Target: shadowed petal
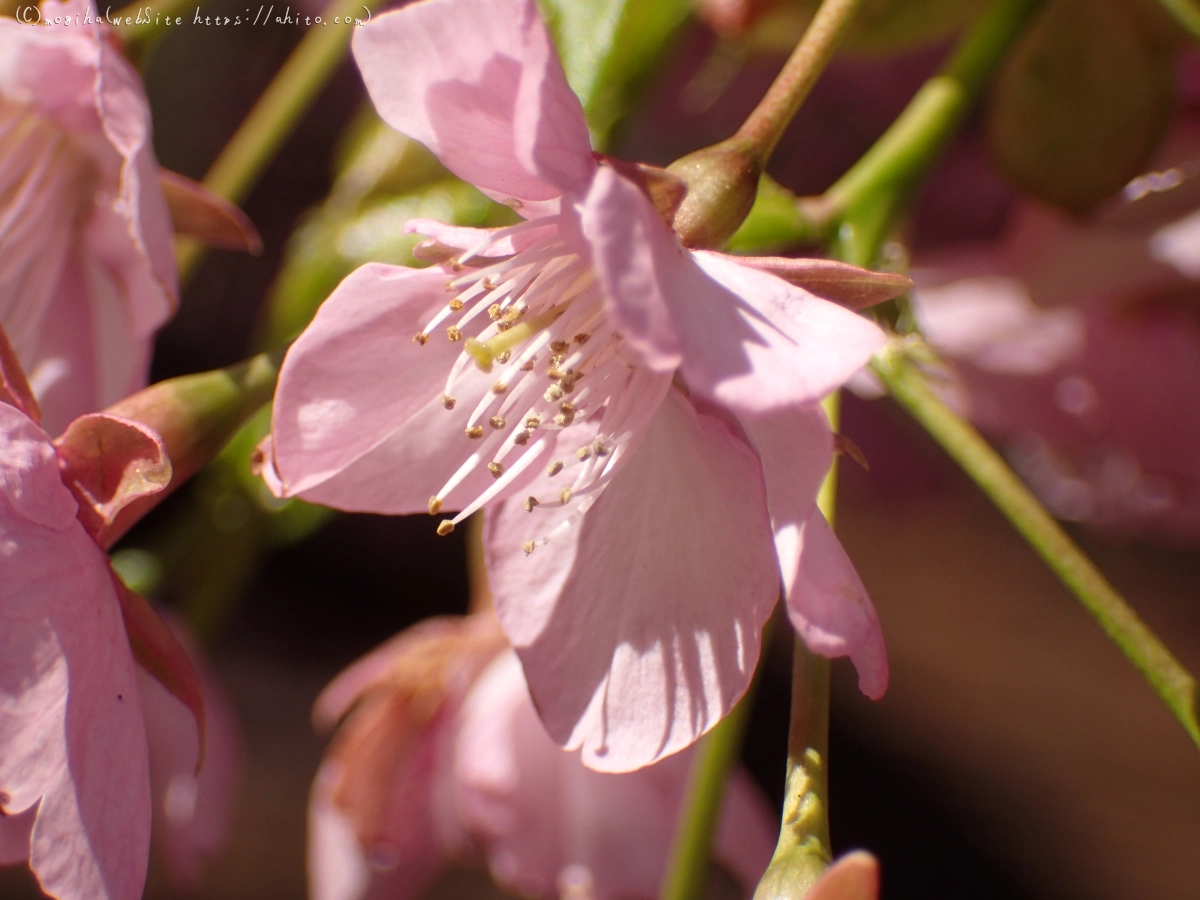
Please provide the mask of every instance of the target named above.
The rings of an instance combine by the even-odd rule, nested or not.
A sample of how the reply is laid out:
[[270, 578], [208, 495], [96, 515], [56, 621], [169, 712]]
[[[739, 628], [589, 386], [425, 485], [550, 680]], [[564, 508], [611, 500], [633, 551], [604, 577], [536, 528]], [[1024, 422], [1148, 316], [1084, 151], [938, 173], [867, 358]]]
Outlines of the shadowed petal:
[[591, 243], [598, 278], [607, 293], [610, 313], [645, 364], [660, 372], [680, 367], [689, 387], [741, 414], [762, 415], [787, 406], [812, 403], [842, 384], [884, 344], [883, 332], [866, 319], [767, 273], [747, 268], [720, 254], [685, 251], [640, 190], [609, 167], [599, 169], [583, 209], [583, 229]]
[[418, 4], [375, 18], [369, 28], [355, 29], [353, 52], [375, 107], [387, 123], [428, 146], [452, 172], [498, 199], [514, 198], [524, 202], [552, 200], [566, 191], [582, 192], [593, 169], [589, 139], [578, 99], [570, 91], [533, 0], [446, 0], [437, 4]]
[[[463, 708], [455, 750], [455, 784], [462, 821], [484, 849], [495, 880], [525, 896], [567, 896], [571, 890], [596, 900], [655, 896], [663, 874], [692, 758], [683, 752], [633, 774], [619, 776], [586, 769], [577, 753], [563, 753], [546, 733], [531, 702], [519, 662], [512, 652], [499, 656], [477, 681]], [[757, 881], [770, 859], [775, 840], [775, 818], [762, 796], [741, 771], [730, 779], [719, 825], [716, 854], [749, 890]]]
[[29, 860], [32, 827], [37, 813], [37, 809], [31, 809], [24, 812], [10, 815], [0, 814], [0, 865], [8, 865], [25, 863]]
[[586, 765], [606, 772], [637, 769], [687, 746], [724, 716], [746, 689], [758, 658], [761, 627], [778, 597], [778, 579], [759, 464], [752, 452], [719, 421], [697, 413], [677, 391], [671, 390], [638, 449], [582, 519], [527, 556], [521, 545], [544, 536], [555, 527], [555, 509], [541, 506], [528, 514], [518, 502], [506, 502], [488, 521], [489, 572], [501, 624], [519, 652], [537, 704], [550, 735], [569, 748], [582, 748]]

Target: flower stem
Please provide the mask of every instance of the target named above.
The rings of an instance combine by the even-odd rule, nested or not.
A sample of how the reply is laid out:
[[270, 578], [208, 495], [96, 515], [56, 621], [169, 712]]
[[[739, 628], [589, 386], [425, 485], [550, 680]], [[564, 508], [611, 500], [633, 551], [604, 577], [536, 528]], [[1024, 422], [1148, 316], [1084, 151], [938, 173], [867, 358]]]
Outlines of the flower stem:
[[1153, 687], [1195, 743], [1200, 747], [1200, 721], [1197, 717], [1197, 683], [1187, 672], [996, 452], [976, 430], [944, 404], [902, 348], [882, 352], [871, 365], [896, 400], [914, 417], [983, 491], [1070, 590]]
[[[331, 76], [346, 50], [354, 25], [333, 24], [334, 19], [344, 19], [376, 6], [380, 0], [332, 0], [323, 13], [325, 25], [312, 27], [293, 51], [205, 176], [202, 184], [218, 195], [236, 204], [242, 201], [288, 137], [310, 102]], [[180, 280], [185, 281], [194, 270], [203, 252], [201, 245], [191, 241], [183, 241], [178, 251]]]
[[1044, 0], [997, 0], [988, 12], [967, 34], [937, 75], [928, 80], [877, 143], [818, 200], [827, 217], [842, 224], [835, 237], [837, 243], [851, 246], [837, 251], [841, 259], [873, 257], [861, 247], [878, 247], [919, 184], [958, 128], [983, 88], [1002, 63], [1026, 23], [1039, 8]]
[[831, 58], [862, 0], [823, 0], [813, 20], [765, 96], [734, 136], [676, 160], [667, 169], [687, 185], [687, 194], [675, 214], [673, 226], [686, 247], [719, 249], [738, 228], [752, 209], [764, 169], [778, 141]]
[[862, 0], [823, 0], [802, 38], [765, 95], [735, 135], [734, 139], [749, 142], [762, 170], [786, 129], [833, 55], [852, 20], [862, 4]]
[[[832, 851], [828, 820], [828, 784], [827, 773], [831, 663], [829, 659], [812, 653], [798, 635], [794, 639], [792, 689], [787, 768], [783, 811], [779, 841], [771, 861], [755, 893], [755, 900], [798, 900], [806, 895], [832, 861]], [[832, 526], [835, 513], [838, 469], [836, 456], [820, 489], [817, 504]], [[840, 395], [834, 392], [823, 402], [831, 427], [836, 433], [840, 412]]]

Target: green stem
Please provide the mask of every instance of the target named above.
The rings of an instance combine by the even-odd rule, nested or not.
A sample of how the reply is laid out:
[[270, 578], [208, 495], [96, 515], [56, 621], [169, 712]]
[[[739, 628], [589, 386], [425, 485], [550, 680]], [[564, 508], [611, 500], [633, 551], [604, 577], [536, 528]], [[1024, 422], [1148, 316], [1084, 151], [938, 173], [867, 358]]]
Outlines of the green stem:
[[1195, 38], [1200, 38], [1200, 9], [1193, 0], [1160, 0], [1161, 5], [1175, 20], [1181, 26]]
[[[212, 166], [202, 182], [215, 193], [236, 204], [241, 202], [286, 140], [313, 98], [325, 84], [342, 58], [355, 25], [334, 24], [335, 19], [346, 20], [378, 4], [379, 0], [333, 0], [322, 15], [324, 25], [312, 25]], [[179, 257], [180, 281], [185, 281], [193, 271], [203, 252], [202, 247], [193, 241], [180, 242]]]
[[1180, 664], [1010, 468], [977, 431], [945, 405], [928, 384], [925, 376], [901, 349], [880, 354], [871, 366], [892, 394], [985, 493], [1077, 598], [1153, 687], [1196, 744], [1200, 747], [1200, 722], [1197, 718], [1197, 687], [1195, 679]]
[[[819, 201], [827, 217], [843, 223], [836, 239], [843, 244], [878, 247], [919, 184], [957, 129], [1031, 16], [1038, 10], [1044, 0], [997, 0], [988, 12], [968, 33], [937, 75], [927, 81], [884, 135]], [[858, 257], [875, 255], [851, 248], [847, 255]]]
[[762, 170], [783, 134], [835, 52], [849, 26], [864, 0], [823, 0], [802, 38], [762, 99], [740, 128], [733, 139], [750, 142]]
[[685, 796], [659, 896], [660, 900], [694, 900], [705, 896], [708, 888], [711, 848], [718, 821], [728, 775], [737, 763], [744, 730], [753, 702], [754, 686], [734, 708], [699, 744], [690, 771]]

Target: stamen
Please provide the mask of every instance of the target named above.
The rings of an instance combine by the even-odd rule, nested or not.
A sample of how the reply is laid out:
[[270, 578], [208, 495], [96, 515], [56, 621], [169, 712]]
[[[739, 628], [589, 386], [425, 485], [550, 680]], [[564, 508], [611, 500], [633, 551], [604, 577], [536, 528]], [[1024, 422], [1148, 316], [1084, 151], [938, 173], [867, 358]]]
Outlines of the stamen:
[[439, 536], [446, 536], [450, 534], [456, 529], [453, 521], [447, 519], [438, 524], [436, 531]]
[[466, 436], [471, 439], [478, 439], [483, 437], [484, 431], [482, 426], [478, 425], [465, 429]]
[[461, 329], [457, 326], [451, 325], [446, 329], [447, 337], [451, 342], [457, 342], [461, 340], [463, 336]]
[[552, 477], [560, 473], [564, 467], [564, 463], [561, 461], [554, 461], [548, 469], [548, 475]]
[[504, 393], [507, 389], [507, 385], [502, 382], [497, 382], [492, 385], [491, 390], [493, 394], [499, 395]]
[[454, 409], [457, 399], [447, 394], [443, 394], [441, 399], [445, 409], [450, 410]]
[[440, 497], [432, 496], [428, 502], [428, 511], [430, 515], [436, 515], [442, 510], [443, 501]]
[[487, 467], [493, 476], [494, 477], [499, 478], [505, 470], [503, 464], [493, 461], [488, 463]]
[[570, 488], [563, 488], [559, 495], [561, 503], [565, 505], [571, 500], [573, 493]]
[[557, 402], [562, 399], [565, 394], [561, 387], [556, 384], [551, 386], [544, 392], [544, 399], [548, 402], [552, 403]]
[[528, 512], [532, 512], [533, 508], [540, 504], [535, 496], [529, 496], [523, 503], [523, 508]]
[[522, 548], [526, 555], [530, 555], [534, 550], [536, 546], [534, 542], [530, 541], [522, 544]]
[[424, 346], [427, 342], [429, 338], [429, 335], [423, 332], [419, 332], [414, 335], [412, 340], [419, 345]]
[[496, 416], [490, 417], [489, 423], [492, 428], [498, 430], [505, 428], [506, 424], [506, 420], [501, 416]]

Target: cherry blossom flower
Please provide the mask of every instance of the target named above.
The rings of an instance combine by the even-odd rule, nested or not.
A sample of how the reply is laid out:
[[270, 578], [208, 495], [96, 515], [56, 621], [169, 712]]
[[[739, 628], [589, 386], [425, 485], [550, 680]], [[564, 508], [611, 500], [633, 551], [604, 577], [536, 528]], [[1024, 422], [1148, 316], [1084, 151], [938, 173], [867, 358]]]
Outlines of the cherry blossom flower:
[[[38, 406], [0, 329], [0, 862], [27, 861], [46, 893], [61, 900], [135, 900], [142, 895], [151, 830], [152, 770], [169, 790], [181, 768], [195, 774], [203, 735], [202, 691], [181, 647], [160, 619], [114, 575], [101, 545], [107, 525], [129, 501], [161, 489], [162, 442], [152, 431], [130, 420], [97, 414], [78, 419], [56, 443], [37, 425]], [[202, 846], [179, 831], [190, 823], [178, 822], [173, 841], [189, 858]], [[140, 683], [135, 658], [159, 680]], [[107, 454], [97, 459], [91, 450], [103, 446]]]
[[345, 279], [291, 349], [281, 372], [270, 441], [263, 447], [263, 473], [275, 492], [345, 509], [398, 514], [459, 510], [438, 528], [444, 534], [484, 505], [491, 506], [486, 542], [498, 617], [521, 659], [538, 709], [552, 737], [599, 770], [629, 771], [684, 748], [717, 722], [744, 693], [758, 659], [761, 627], [777, 602], [781, 573], [792, 621], [815, 651], [854, 658], [864, 693], [877, 698], [886, 688], [886, 659], [875, 613], [859, 579], [814, 502], [832, 456], [830, 428], [817, 402], [849, 377], [884, 341], [875, 324], [790, 282], [819, 282], [838, 296], [877, 300], [903, 291], [905, 282], [825, 261], [738, 258], [684, 248], [662, 217], [662, 176], [592, 155], [581, 105], [569, 88], [533, 0], [431, 0], [378, 18], [354, 37], [354, 53], [376, 107], [388, 123], [429, 146], [451, 171], [520, 211], [526, 221], [497, 231], [459, 228], [419, 219], [406, 227], [430, 238], [418, 251], [441, 264], [420, 270], [368, 264]]
[[[691, 761], [686, 752], [632, 774], [614, 775], [586, 769], [577, 753], [564, 753], [546, 734], [529, 697], [518, 659], [506, 648], [490, 613], [461, 620], [435, 619], [414, 627], [353, 665], [328, 687], [316, 704], [316, 717], [322, 725], [346, 717], [315, 782], [310, 810], [310, 875], [314, 900], [354, 900], [361, 897], [415, 898], [449, 862], [484, 858], [498, 884], [522, 896], [555, 896], [593, 900], [656, 897]], [[774, 814], [746, 775], [739, 770], [730, 781], [717, 835], [716, 857], [750, 894], [769, 861], [775, 838]]]
[[1200, 537], [1200, 423], [1177, 412], [1200, 403], [1200, 333], [1191, 306], [1200, 272], [1200, 236], [1193, 211], [1195, 185], [1183, 186], [1186, 162], [1200, 154], [1200, 127], [1186, 119], [1176, 130], [1156, 171], [1132, 182], [1124, 200], [1090, 223], [1075, 222], [1027, 200], [1014, 209], [1006, 231], [996, 244], [957, 250], [925, 259], [916, 273], [915, 311], [928, 340], [953, 366], [952, 398], [985, 431], [1001, 440], [1012, 463], [1058, 516], [1126, 532], [1152, 531], [1192, 541]]
[[0, 319], [34, 387], [46, 417], [46, 427], [55, 434], [76, 416], [102, 408], [145, 384], [152, 336], [174, 309], [178, 293], [170, 222], [150, 141], [149, 110], [141, 82], [86, 0], [45, 1], [42, 20], [70, 17], [72, 23], [34, 27], [0, 16]]

